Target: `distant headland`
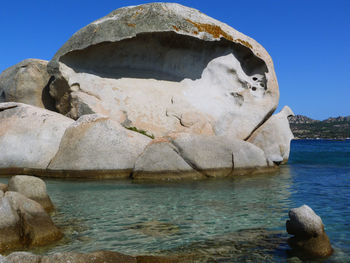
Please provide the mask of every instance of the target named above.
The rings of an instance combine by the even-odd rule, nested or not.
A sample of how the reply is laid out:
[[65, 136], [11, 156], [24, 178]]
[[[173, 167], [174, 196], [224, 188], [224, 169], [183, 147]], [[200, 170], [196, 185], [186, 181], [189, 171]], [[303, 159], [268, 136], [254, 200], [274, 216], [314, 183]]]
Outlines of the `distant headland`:
[[345, 139], [350, 138], [350, 115], [348, 116], [331, 117], [321, 121], [312, 119], [308, 117], [301, 115], [297, 115], [288, 117], [290, 125], [292, 131], [296, 139], [314, 139], [318, 138], [323, 139]]

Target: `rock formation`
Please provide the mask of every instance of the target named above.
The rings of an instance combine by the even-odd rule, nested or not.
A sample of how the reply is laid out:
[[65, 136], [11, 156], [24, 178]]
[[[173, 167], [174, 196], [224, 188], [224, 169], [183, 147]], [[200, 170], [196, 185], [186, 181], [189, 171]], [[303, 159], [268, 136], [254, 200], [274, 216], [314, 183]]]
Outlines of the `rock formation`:
[[9, 250], [45, 245], [61, 238], [62, 234], [58, 228], [53, 223], [50, 217], [39, 203], [32, 200], [17, 192], [7, 191], [0, 199], [0, 252]]
[[50, 76], [47, 71], [47, 61], [35, 59], [27, 59], [5, 70], [0, 76], [0, 102], [19, 102], [53, 110], [55, 109], [53, 98], [49, 94], [49, 85]]
[[288, 240], [288, 242], [294, 253], [302, 258], [315, 258], [326, 257], [331, 255], [333, 251], [329, 239], [324, 230], [324, 226], [320, 217], [307, 205], [300, 206], [302, 207], [291, 209], [289, 212], [289, 216], [290, 220], [287, 220], [286, 224], [286, 228], [288, 233], [294, 236]]
[[22, 175], [18, 175], [13, 177], [9, 180], [8, 187], [8, 191], [12, 191], [20, 193], [28, 198], [37, 202], [44, 208], [46, 212], [52, 212], [54, 209], [53, 203], [47, 193], [46, 186], [45, 182], [41, 179], [37, 177], [31, 176]]
[[87, 253], [86, 254], [80, 253], [67, 252], [63, 253], [57, 253], [45, 256], [36, 255], [31, 253], [25, 252], [15, 252], [5, 257], [0, 257], [0, 263], [66, 263], [129, 263], [179, 263], [180, 261], [174, 257], [152, 256], [138, 256], [136, 257], [130, 256], [116, 252], [106, 251], [95, 251], [97, 252]]
[[[4, 185], [5, 193], [0, 189], [0, 252], [5, 251], [45, 245], [62, 238], [62, 233], [53, 223], [46, 211], [52, 211], [54, 207], [46, 191], [46, 185], [41, 179], [30, 176], [14, 176], [9, 181], [9, 185]], [[20, 260], [9, 262], [22, 262]]]
[[151, 139], [144, 135], [126, 129], [116, 122], [105, 117], [94, 114], [83, 116], [70, 126], [67, 129], [63, 137], [58, 151], [48, 167], [49, 170], [53, 170], [66, 171], [66, 173], [77, 171], [99, 170], [114, 171], [114, 174], [128, 177], [132, 170], [136, 159], [142, 152]]
[[[131, 177], [135, 179], [164, 179], [199, 178], [225, 176], [275, 166], [287, 161], [289, 154], [289, 145], [292, 138], [287, 118], [293, 112], [287, 107], [277, 114], [271, 117], [278, 104], [279, 91], [272, 61], [265, 49], [254, 40], [226, 25], [194, 9], [171, 3], [153, 3], [131, 7], [121, 8], [79, 30], [58, 51], [50, 62], [27, 60], [3, 72], [0, 77], [0, 95], [5, 98], [0, 101], [21, 101], [32, 105], [10, 102], [0, 104], [0, 147], [5, 150], [0, 152], [0, 174], [36, 174], [61, 177]], [[48, 97], [54, 101], [55, 108], [50, 107]]]
[[56, 101], [57, 110], [75, 119], [84, 114], [97, 113], [107, 115], [125, 125], [148, 131], [157, 136], [164, 136], [171, 132], [185, 132], [221, 135], [227, 133], [240, 139], [246, 139], [259, 124], [270, 116], [277, 106], [279, 95], [277, 82], [271, 58], [262, 46], [255, 41], [230, 27], [194, 9], [171, 3], [154, 3], [119, 9], [81, 29], [71, 37], [55, 55], [48, 65], [49, 72], [56, 78], [51, 84], [50, 91]]
[[283, 163], [286, 163], [289, 157], [290, 149], [290, 141], [294, 138], [293, 134], [290, 129], [288, 118], [289, 116], [293, 116], [294, 114], [288, 106], [285, 106], [279, 113], [272, 116], [252, 134], [248, 141], [262, 149], [265, 153], [267, 159], [270, 165]]
[[46, 169], [50, 161], [57, 152], [61, 139], [66, 128], [75, 121], [60, 114], [47, 110], [19, 103], [9, 102], [0, 104], [0, 157], [0, 168], [5, 170], [12, 169], [17, 172], [19, 168]]

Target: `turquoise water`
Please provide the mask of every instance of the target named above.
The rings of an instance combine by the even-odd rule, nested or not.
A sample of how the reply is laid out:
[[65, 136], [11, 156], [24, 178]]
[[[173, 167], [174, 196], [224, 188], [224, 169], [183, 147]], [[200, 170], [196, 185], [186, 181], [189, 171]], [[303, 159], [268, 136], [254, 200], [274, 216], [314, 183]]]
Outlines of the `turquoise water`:
[[65, 251], [80, 251], [111, 250], [133, 255], [146, 254], [185, 254], [189, 252], [214, 259], [218, 262], [285, 262], [288, 256], [288, 247], [286, 243], [285, 222], [290, 209], [307, 203], [321, 217], [336, 253], [326, 262], [350, 262], [350, 141], [299, 140], [292, 142], [290, 162], [277, 172], [270, 174], [237, 177], [223, 180], [209, 180], [183, 183], [153, 184], [139, 184], [128, 181], [76, 181], [46, 180], [49, 193], [58, 210], [53, 219], [65, 231], [65, 238], [54, 246], [34, 251], [40, 253], [49, 253]]

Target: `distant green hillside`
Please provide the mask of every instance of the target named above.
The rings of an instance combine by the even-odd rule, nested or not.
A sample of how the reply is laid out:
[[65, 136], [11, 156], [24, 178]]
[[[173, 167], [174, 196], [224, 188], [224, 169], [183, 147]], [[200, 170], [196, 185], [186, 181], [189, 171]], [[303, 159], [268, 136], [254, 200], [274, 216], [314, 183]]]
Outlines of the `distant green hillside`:
[[293, 133], [296, 138], [304, 139], [307, 138], [316, 138], [339, 139], [350, 138], [350, 116], [345, 117], [329, 118], [325, 120], [321, 121], [312, 119], [305, 116], [299, 115], [289, 117], [290, 126]]

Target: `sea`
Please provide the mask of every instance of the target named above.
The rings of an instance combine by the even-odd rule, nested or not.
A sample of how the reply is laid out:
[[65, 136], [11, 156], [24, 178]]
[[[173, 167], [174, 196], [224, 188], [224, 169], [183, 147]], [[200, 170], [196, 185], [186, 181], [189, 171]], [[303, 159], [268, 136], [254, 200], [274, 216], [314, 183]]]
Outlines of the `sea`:
[[[69, 251], [88, 252], [99, 250], [110, 250], [132, 255], [175, 255], [187, 262], [350, 262], [350, 140], [292, 140], [291, 145], [291, 152], [288, 164], [282, 165], [278, 171], [263, 174], [240, 176], [223, 179], [212, 179], [188, 182], [164, 183], [136, 183], [129, 180], [83, 181], [45, 179], [49, 194], [57, 209], [52, 219], [66, 233], [64, 238], [51, 246], [30, 250], [35, 253], [46, 254]], [[287, 241], [290, 236], [286, 232], [285, 223], [288, 218], [288, 210], [305, 204], [309, 205], [322, 219], [334, 251], [332, 256], [324, 260], [312, 260], [296, 257], [288, 246]], [[7, 178], [1, 178], [0, 182], [7, 182]]]

